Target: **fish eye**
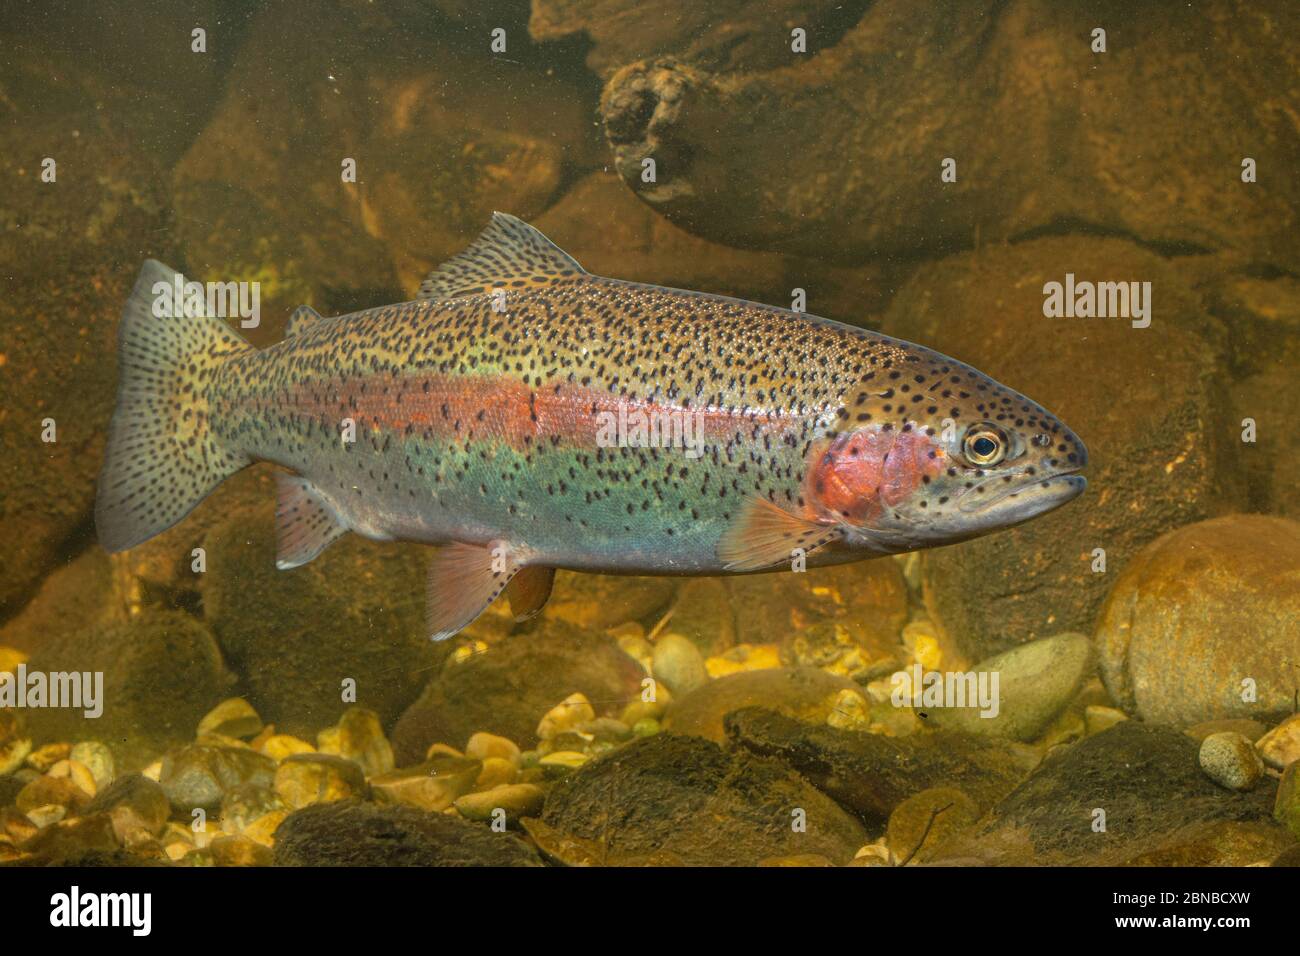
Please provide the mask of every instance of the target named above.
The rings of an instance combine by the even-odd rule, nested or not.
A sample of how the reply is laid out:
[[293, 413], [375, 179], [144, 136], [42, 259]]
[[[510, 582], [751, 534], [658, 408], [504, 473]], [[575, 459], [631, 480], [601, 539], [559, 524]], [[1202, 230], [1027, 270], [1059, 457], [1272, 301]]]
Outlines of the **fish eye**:
[[963, 455], [972, 464], [980, 467], [995, 465], [1005, 457], [1008, 445], [1006, 437], [1000, 428], [990, 423], [981, 423], [973, 426], [967, 431], [963, 439]]

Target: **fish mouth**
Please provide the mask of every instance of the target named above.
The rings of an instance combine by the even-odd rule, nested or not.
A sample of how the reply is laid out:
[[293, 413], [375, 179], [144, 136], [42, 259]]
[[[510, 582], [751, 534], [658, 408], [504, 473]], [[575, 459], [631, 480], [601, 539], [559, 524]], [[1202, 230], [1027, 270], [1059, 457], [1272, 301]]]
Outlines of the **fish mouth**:
[[1064, 504], [1081, 494], [1087, 488], [1087, 479], [1080, 473], [1080, 466], [1061, 470], [1045, 477], [1037, 478], [1031, 483], [1010, 483], [996, 493], [988, 496], [977, 496], [978, 489], [990, 486], [1004, 476], [991, 476], [967, 491], [959, 505], [959, 510], [967, 515], [986, 516], [996, 515], [1015, 521], [1024, 520]]

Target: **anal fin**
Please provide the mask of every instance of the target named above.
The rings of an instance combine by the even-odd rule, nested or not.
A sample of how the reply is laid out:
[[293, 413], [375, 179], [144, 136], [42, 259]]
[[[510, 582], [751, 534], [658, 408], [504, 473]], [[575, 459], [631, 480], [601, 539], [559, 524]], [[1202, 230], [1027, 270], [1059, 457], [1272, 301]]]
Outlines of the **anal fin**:
[[338, 519], [334, 511], [305, 477], [281, 473], [276, 476], [277, 498], [276, 522], [277, 526], [277, 568], [284, 570], [294, 568], [310, 562], [330, 544], [348, 530]]
[[756, 571], [790, 561], [796, 548], [809, 552], [828, 543], [841, 534], [838, 527], [798, 517], [763, 498], [749, 497], [719, 542], [717, 553], [728, 571]]
[[429, 568], [428, 591], [428, 627], [431, 639], [437, 641], [453, 636], [477, 618], [503, 591], [523, 566], [514, 550], [506, 542], [494, 541], [484, 546], [454, 542], [438, 549]]
[[554, 568], [539, 566], [523, 567], [511, 581], [506, 592], [510, 603], [511, 611], [517, 623], [530, 620], [540, 614], [551, 594], [555, 572]]

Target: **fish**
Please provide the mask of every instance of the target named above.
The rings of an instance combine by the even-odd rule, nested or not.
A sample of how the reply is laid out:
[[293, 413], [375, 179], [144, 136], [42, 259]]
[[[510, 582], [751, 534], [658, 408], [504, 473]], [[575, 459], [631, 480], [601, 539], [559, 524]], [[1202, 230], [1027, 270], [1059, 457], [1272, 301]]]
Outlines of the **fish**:
[[292, 312], [282, 341], [258, 350], [200, 303], [178, 315], [157, 315], [155, 290], [175, 283], [177, 273], [154, 259], [144, 263], [118, 328], [119, 385], [94, 507], [98, 539], [109, 553], [130, 549], [178, 523], [225, 478], [258, 461], [276, 464], [277, 568], [304, 566], [348, 531], [376, 541], [409, 540], [434, 546], [428, 576], [428, 636], [439, 641], [458, 633], [506, 591], [512, 615], [522, 622], [543, 610], [557, 569], [609, 574], [718, 575], [790, 571], [940, 546], [1016, 525], [1063, 505], [1083, 493], [1088, 452], [1080, 438], [1048, 410], [959, 360], [871, 330], [747, 300], [592, 275], [539, 231], [515, 216], [497, 212], [474, 243], [430, 274], [414, 300], [327, 318], [305, 304]]

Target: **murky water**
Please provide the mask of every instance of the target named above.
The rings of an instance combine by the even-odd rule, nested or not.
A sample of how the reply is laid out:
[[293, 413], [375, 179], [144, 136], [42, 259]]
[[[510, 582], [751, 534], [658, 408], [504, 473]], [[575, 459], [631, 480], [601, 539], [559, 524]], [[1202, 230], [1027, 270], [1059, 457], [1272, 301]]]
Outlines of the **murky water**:
[[[1293, 424], [1300, 412], [1300, 153], [1294, 5], [1110, 8], [1023, 4], [508, 2], [35, 4], [0, 23], [0, 519], [0, 862], [237, 865], [396, 862], [363, 836], [376, 818], [395, 828], [405, 862], [505, 865], [1244, 865], [1296, 858], [1300, 826], [1300, 542]], [[682, 296], [590, 276], [710, 294]]]

